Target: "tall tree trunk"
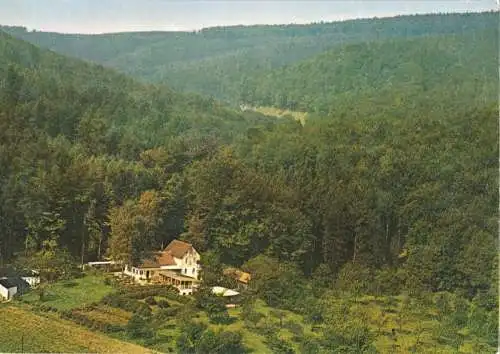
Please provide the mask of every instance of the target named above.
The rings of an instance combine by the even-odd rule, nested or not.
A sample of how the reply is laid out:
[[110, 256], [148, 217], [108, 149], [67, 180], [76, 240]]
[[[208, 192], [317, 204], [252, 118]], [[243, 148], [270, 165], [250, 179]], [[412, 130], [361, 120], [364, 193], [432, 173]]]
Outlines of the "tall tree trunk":
[[81, 250], [81, 264], [83, 270], [84, 261], [85, 245], [85, 232], [83, 229], [82, 233], [82, 237]]
[[354, 234], [354, 241], [353, 252], [353, 256], [352, 261], [354, 262], [356, 261], [358, 245], [358, 234], [356, 231]]
[[98, 260], [101, 260], [101, 248], [103, 235], [102, 234], [102, 230], [99, 236], [98, 251]]

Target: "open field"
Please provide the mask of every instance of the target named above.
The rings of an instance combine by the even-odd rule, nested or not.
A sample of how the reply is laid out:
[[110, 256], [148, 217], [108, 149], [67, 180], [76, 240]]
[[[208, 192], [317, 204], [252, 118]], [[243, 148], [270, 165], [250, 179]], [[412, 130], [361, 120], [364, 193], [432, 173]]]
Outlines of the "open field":
[[298, 121], [303, 125], [305, 124], [307, 117], [308, 114], [305, 112], [293, 111], [281, 109], [273, 107], [257, 107], [252, 109], [255, 111], [269, 116], [275, 116], [281, 118], [283, 118], [287, 116], [291, 116], [294, 119]]
[[[12, 306], [6, 305], [0, 307], [0, 317], [2, 320], [2, 326], [0, 332], [0, 352], [20, 352], [22, 347], [25, 352], [80, 352], [119, 353], [150, 353], [151, 351], [143, 347], [108, 337], [106, 335], [90, 331], [71, 322], [59, 319], [54, 315], [49, 318], [40, 316], [23, 309]], [[24, 344], [21, 338], [24, 334]]]
[[43, 302], [39, 300], [38, 294], [34, 291], [24, 295], [23, 300], [31, 304], [44, 304], [62, 310], [71, 309], [95, 302], [99, 302], [106, 294], [110, 293], [114, 289], [109, 285], [104, 284], [104, 278], [99, 275], [87, 275], [83, 277], [66, 281], [62, 281], [52, 284], [47, 287]]

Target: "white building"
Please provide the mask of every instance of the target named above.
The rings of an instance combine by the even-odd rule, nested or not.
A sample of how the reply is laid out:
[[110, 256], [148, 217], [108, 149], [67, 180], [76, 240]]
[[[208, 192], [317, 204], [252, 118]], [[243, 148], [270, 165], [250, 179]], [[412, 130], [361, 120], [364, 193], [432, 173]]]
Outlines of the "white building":
[[200, 266], [200, 256], [191, 244], [177, 240], [173, 240], [163, 251], [155, 253], [151, 258], [145, 260], [137, 266], [125, 265], [124, 273], [140, 283], [156, 283], [169, 284], [175, 286], [179, 291], [183, 295], [191, 294], [197, 287], [199, 280], [201, 267]]
[[17, 285], [13, 283], [6, 278], [2, 278], [1, 280], [0, 278], [0, 300], [10, 300], [17, 292]]

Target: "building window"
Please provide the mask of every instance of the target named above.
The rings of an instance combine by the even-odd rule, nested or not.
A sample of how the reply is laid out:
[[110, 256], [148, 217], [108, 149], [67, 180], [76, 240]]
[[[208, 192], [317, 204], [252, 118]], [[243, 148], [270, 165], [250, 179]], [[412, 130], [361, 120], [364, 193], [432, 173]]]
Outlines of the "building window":
[[196, 273], [195, 272], [195, 268], [192, 268], [192, 274]]

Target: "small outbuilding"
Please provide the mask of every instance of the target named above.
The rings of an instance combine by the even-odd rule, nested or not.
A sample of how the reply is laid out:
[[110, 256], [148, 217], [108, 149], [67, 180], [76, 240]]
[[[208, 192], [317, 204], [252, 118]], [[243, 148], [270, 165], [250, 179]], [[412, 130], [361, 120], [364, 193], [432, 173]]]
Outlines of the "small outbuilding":
[[18, 288], [16, 284], [15, 283], [6, 278], [2, 278], [4, 279], [0, 279], [0, 300], [11, 300], [17, 292]]
[[211, 290], [214, 295], [222, 297], [227, 308], [232, 308], [237, 307], [241, 299], [240, 298], [240, 293], [237, 291], [218, 286], [216, 286], [211, 288]]
[[239, 290], [246, 289], [248, 286], [251, 279], [251, 275], [249, 273], [238, 270], [240, 269], [229, 267], [231, 268], [228, 268], [224, 269], [223, 274], [228, 277], [234, 279], [237, 283], [238, 288]]
[[218, 296], [227, 297], [231, 297], [238, 296], [240, 293], [234, 290], [233, 290], [218, 286], [214, 286], [216, 287], [212, 287], [212, 293]]

